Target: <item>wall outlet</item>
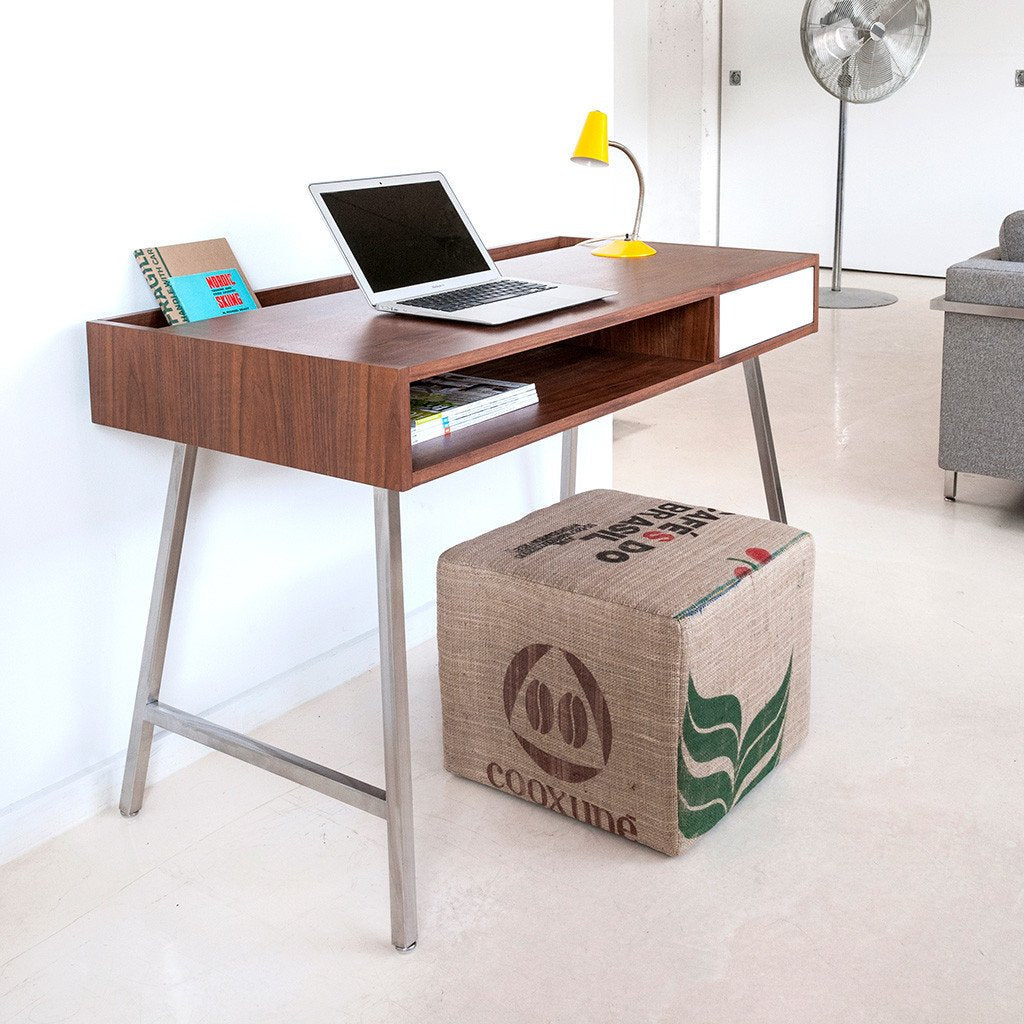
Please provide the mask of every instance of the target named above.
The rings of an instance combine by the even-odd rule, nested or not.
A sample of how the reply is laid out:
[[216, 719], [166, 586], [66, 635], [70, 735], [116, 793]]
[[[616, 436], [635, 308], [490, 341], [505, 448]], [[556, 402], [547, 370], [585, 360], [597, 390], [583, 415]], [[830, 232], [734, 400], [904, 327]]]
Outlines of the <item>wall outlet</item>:
[[[730, 71], [729, 78], [730, 85], [735, 86], [741, 85], [741, 71], [737, 70]], [[1023, 72], [1017, 74], [1019, 75], [1024, 74]], [[1021, 82], [1017, 83], [1021, 85]]]
[[1016, 70], [1015, 77], [1015, 82], [1016, 86], [1024, 88], [1024, 69]]

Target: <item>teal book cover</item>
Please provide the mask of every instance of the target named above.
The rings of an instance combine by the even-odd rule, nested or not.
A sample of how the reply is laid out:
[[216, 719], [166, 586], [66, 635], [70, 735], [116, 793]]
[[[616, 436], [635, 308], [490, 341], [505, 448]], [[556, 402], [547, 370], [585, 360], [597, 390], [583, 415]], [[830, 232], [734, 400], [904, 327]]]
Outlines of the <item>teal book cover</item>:
[[237, 268], [233, 268], [168, 278], [167, 284], [173, 292], [185, 315], [187, 321], [192, 322], [240, 312], [257, 308], [256, 302], [246, 286]]

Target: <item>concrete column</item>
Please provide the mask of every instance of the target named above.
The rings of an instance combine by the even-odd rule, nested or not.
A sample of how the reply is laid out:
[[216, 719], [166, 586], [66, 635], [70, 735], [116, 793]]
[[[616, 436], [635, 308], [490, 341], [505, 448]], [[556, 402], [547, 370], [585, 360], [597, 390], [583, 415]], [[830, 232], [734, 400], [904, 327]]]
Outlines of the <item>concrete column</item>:
[[615, 0], [615, 122], [612, 134], [634, 149], [646, 173], [648, 194], [642, 234], [650, 239], [715, 244], [718, 206], [720, 39], [721, 0]]

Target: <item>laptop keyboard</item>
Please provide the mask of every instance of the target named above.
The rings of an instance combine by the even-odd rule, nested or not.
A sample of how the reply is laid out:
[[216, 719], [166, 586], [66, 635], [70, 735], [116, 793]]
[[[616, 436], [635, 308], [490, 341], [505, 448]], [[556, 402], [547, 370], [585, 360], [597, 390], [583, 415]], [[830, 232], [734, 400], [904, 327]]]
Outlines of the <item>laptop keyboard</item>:
[[501, 279], [451, 291], [424, 296], [419, 298], [403, 300], [400, 305], [450, 312], [552, 289], [554, 285], [508, 279]]

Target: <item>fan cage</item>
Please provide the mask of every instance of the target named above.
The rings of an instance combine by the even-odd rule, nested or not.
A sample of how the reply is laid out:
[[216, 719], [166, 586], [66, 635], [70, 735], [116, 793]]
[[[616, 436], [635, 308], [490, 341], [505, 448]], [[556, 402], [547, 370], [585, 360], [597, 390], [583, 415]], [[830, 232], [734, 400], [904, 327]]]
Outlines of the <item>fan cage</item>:
[[808, 0], [804, 8], [801, 24], [801, 41], [805, 60], [812, 75], [825, 90], [838, 99], [851, 103], [871, 103], [884, 99], [906, 84], [920, 65], [930, 36], [931, 16], [929, 0]]

